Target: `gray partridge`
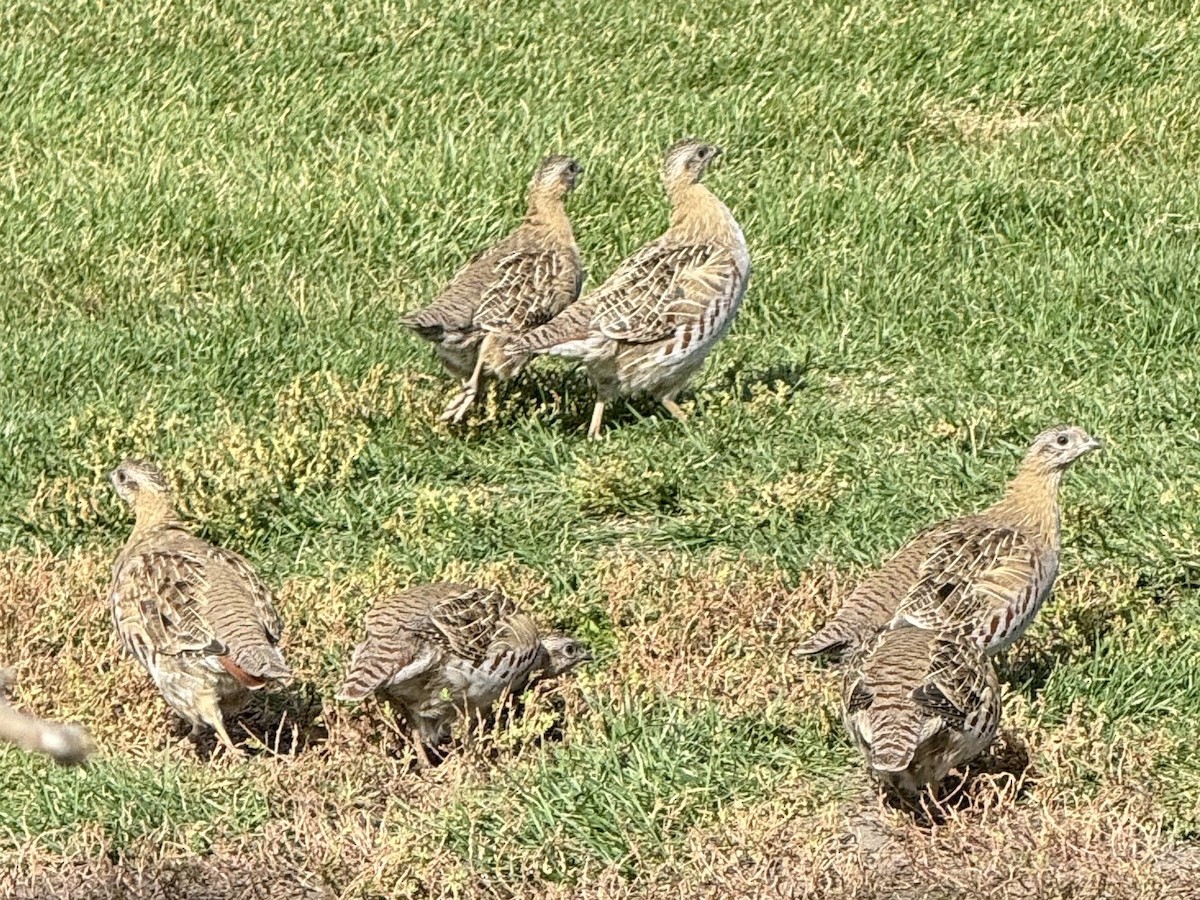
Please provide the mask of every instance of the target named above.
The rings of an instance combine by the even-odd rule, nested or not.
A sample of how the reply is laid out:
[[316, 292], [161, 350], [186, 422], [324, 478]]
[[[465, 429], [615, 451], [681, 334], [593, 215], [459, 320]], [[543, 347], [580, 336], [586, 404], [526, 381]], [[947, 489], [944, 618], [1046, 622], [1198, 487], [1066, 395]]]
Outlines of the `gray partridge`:
[[992, 744], [1001, 716], [1000, 687], [991, 662], [979, 647], [956, 632], [933, 630], [904, 625], [881, 630], [853, 655], [845, 671], [842, 690], [842, 714], [845, 727], [872, 774], [910, 797], [925, 787], [935, 788], [950, 770], [971, 760]]
[[449, 738], [451, 724], [460, 713], [474, 718], [486, 714], [504, 694], [520, 694], [534, 677], [553, 678], [592, 658], [588, 650], [577, 640], [560, 636], [541, 636], [531, 619], [500, 591], [454, 583], [437, 583], [413, 587], [380, 600], [366, 616], [367, 639], [356, 648], [345, 682], [337, 695], [340, 700], [359, 701], [376, 692], [404, 718], [421, 761], [428, 765], [427, 747], [435, 748]]
[[727, 332], [737, 314], [750, 276], [750, 255], [742, 231], [727, 207], [700, 180], [720, 150], [708, 144], [689, 138], [672, 146], [665, 155], [661, 176], [672, 207], [669, 230], [628, 257], [602, 285], [548, 323], [509, 345], [510, 353], [545, 353], [579, 359], [585, 364], [598, 395], [587, 436], [599, 438], [605, 404], [619, 396], [643, 392], [652, 395], [679, 421], [687, 418], [674, 399], [700, 367], [715, 343]]
[[861, 582], [830, 621], [795, 651], [799, 656], [826, 652], [844, 655], [884, 624], [905, 622], [931, 628], [957, 628], [991, 655], [1005, 649], [1023, 634], [1050, 593], [1057, 574], [1060, 545], [1059, 487], [1064, 473], [1074, 461], [1100, 447], [1102, 443], [1075, 426], [1055, 426], [1038, 435], [1001, 499], [979, 514], [944, 521], [919, 533], [881, 568]]
[[133, 510], [135, 521], [130, 537], [115, 561], [110, 597], [114, 625], [122, 646], [145, 667], [168, 703], [192, 725], [193, 738], [205, 725], [212, 728], [226, 749], [238, 753], [224, 727], [224, 716], [243, 709], [251, 691], [276, 688], [288, 682], [291, 674], [278, 646], [284, 628], [270, 590], [243, 557], [194, 536], [177, 516], [171, 492], [159, 468], [142, 460], [126, 460], [110, 476], [117, 493]]
[[443, 421], [460, 422], [476, 398], [484, 375], [506, 380], [518, 374], [530, 358], [528, 353], [506, 353], [512, 340], [548, 322], [578, 298], [585, 274], [564, 201], [583, 173], [579, 164], [568, 156], [554, 155], [543, 159], [529, 185], [527, 213], [516, 230], [466, 263], [432, 305], [404, 316], [400, 322], [431, 343], [447, 371], [461, 381], [461, 390], [452, 398], [441, 417]]

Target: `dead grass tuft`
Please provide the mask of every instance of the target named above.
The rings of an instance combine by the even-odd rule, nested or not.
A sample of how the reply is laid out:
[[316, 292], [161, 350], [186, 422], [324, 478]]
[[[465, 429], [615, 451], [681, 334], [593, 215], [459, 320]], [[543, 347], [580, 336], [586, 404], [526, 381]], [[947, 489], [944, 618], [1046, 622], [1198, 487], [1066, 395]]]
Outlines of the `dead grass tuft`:
[[938, 138], [959, 140], [965, 143], [984, 145], [993, 144], [1030, 129], [1045, 126], [1045, 114], [1040, 111], [1023, 111], [1010, 103], [988, 111], [981, 110], [971, 104], [927, 104], [924, 111], [924, 126], [927, 131]]
[[[85, 475], [44, 475], [24, 511], [25, 521], [37, 530], [86, 529], [103, 522], [120, 521], [123, 512], [108, 485], [107, 474], [123, 457], [138, 456], [157, 458], [178, 490], [181, 510], [198, 521], [218, 524], [248, 539], [261, 529], [262, 519], [283, 496], [347, 485], [376, 425], [389, 419], [412, 391], [412, 383], [400, 373], [378, 364], [359, 380], [326, 371], [296, 377], [275, 395], [271, 410], [262, 420], [248, 425], [241, 412], [219, 397], [217, 411], [204, 421], [175, 413], [164, 416], [147, 401], [128, 415], [119, 410], [93, 408], [68, 420], [61, 440], [72, 448]], [[162, 447], [180, 448], [162, 458]]]

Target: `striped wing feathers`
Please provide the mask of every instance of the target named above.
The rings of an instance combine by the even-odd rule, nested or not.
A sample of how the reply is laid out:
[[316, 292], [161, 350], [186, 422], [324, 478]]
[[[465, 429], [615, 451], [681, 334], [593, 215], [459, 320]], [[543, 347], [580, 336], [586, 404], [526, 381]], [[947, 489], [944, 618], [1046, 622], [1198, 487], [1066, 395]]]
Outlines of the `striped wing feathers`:
[[120, 559], [114, 577], [111, 600], [117, 629], [125, 647], [149, 665], [149, 655], [178, 656], [189, 652], [228, 658], [235, 665], [229, 671], [241, 680], [261, 685], [261, 678], [284, 679], [290, 674], [276, 646], [284, 629], [271, 591], [243, 558], [185, 533], [168, 533], [156, 546], [152, 544]]
[[632, 343], [648, 343], [669, 338], [680, 328], [701, 322], [714, 304], [731, 302], [741, 279], [733, 255], [726, 247], [714, 244], [677, 245], [655, 241], [635, 253], [596, 291], [592, 327], [606, 338]]
[[376, 604], [366, 617], [367, 639], [356, 649], [345, 684], [339, 694], [342, 699], [361, 699], [380, 687], [414, 676], [454, 658], [477, 664], [488, 656], [495, 642], [503, 639], [517, 613], [516, 605], [500, 591], [459, 584], [443, 583], [414, 587], [391, 596]]
[[1032, 611], [1046, 578], [1047, 553], [1021, 531], [974, 517], [959, 521], [943, 531], [918, 571], [916, 581], [903, 598], [896, 612], [897, 620], [927, 627], [960, 629], [987, 647], [1001, 640], [1019, 626], [1026, 612]]
[[281, 640], [283, 632], [283, 621], [277, 609], [273, 592], [246, 560], [238, 554], [216, 546], [211, 548], [212, 559], [230, 572], [236, 585], [233, 590], [240, 589], [249, 600], [253, 610], [253, 618], [264, 630], [271, 643], [277, 643]]
[[485, 331], [513, 334], [523, 333], [549, 321], [578, 297], [585, 275], [577, 248], [552, 247], [533, 241], [519, 231], [480, 252], [458, 271], [440, 296], [429, 306], [403, 317], [401, 322], [429, 339], [441, 340], [447, 331], [478, 334]]
[[529, 248], [508, 253], [495, 261], [491, 281], [484, 289], [473, 317], [474, 324], [482, 330], [507, 334], [522, 334], [546, 323], [578, 298], [583, 282], [584, 272], [578, 252], [574, 250]]
[[116, 574], [111, 594], [118, 631], [126, 648], [144, 661], [144, 642], [148, 642], [154, 653], [174, 656], [186, 652], [202, 652], [220, 655], [229, 651], [203, 613], [202, 593], [205, 586], [203, 560], [195, 555], [171, 551], [144, 551], [125, 561]]

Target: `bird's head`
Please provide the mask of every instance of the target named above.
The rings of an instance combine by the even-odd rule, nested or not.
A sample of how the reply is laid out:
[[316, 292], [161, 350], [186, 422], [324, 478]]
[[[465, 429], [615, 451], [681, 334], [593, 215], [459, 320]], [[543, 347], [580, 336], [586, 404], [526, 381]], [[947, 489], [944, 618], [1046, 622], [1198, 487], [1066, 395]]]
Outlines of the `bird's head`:
[[722, 152], [721, 148], [692, 138], [687, 138], [678, 142], [668, 149], [664, 157], [662, 172], [662, 180], [668, 192], [699, 182], [708, 166]]
[[579, 665], [593, 659], [592, 653], [584, 644], [573, 638], [557, 635], [544, 638], [542, 644], [546, 651], [548, 660], [544, 672], [544, 678], [555, 678], [569, 671]]
[[110, 480], [118, 496], [136, 512], [146, 508], [160, 508], [169, 509], [171, 505], [171, 491], [161, 470], [151, 462], [140, 459], [127, 459], [109, 474]]
[[581, 165], [573, 158], [562, 155], [551, 155], [543, 159], [534, 173], [530, 186], [530, 195], [549, 196], [561, 200], [574, 190], [584, 171]]
[[1081, 457], [1104, 446], [1102, 441], [1090, 435], [1080, 427], [1067, 425], [1059, 425], [1046, 430], [1036, 437], [1025, 457], [1025, 465], [1047, 473], [1062, 471]]

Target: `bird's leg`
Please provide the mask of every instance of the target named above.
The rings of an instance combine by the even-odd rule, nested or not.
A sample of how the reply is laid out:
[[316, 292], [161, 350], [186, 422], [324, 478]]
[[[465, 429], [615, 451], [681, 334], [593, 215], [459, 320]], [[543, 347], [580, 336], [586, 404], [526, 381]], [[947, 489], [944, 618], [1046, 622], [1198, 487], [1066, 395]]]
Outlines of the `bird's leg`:
[[587, 435], [588, 439], [598, 439], [600, 436], [601, 425], [605, 406], [605, 401], [598, 398], [595, 404], [591, 421]]
[[212, 724], [215, 731], [220, 742], [228, 752], [231, 758], [236, 759], [243, 757], [243, 751], [236, 747], [230, 738], [225, 728], [222, 720], [218, 717]]
[[418, 731], [414, 730], [410, 734], [410, 738], [417, 756], [419, 767], [423, 769], [429, 769], [434, 766], [429, 756], [423, 740]]
[[462, 421], [477, 396], [481, 379], [485, 356], [489, 349], [492, 341], [492, 335], [486, 335], [479, 345], [474, 369], [470, 378], [465, 381], [461, 390], [448, 404], [440, 420], [457, 424]]
[[661, 398], [661, 403], [674, 418], [679, 421], [685, 423], [688, 421], [688, 416], [676, 402], [673, 395], [668, 395]]

